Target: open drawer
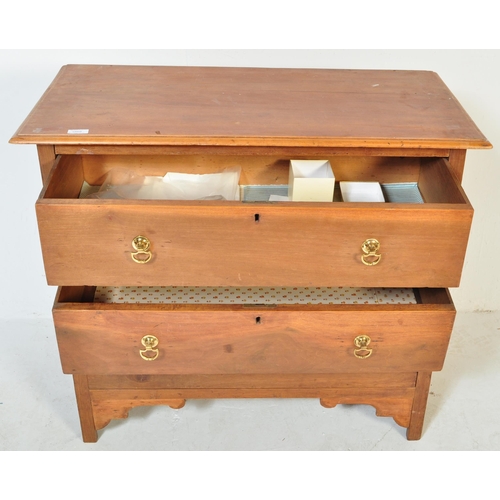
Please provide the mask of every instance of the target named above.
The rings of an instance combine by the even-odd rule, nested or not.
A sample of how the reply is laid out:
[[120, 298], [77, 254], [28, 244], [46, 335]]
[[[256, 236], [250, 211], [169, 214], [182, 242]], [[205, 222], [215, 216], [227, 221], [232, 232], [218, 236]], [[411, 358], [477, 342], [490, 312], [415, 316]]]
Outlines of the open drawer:
[[[436, 371], [442, 368], [455, 316], [455, 310], [447, 289], [412, 289], [402, 290], [313, 288], [246, 291], [230, 287], [220, 289], [210, 298], [210, 288], [195, 288], [173, 292], [173, 288], [150, 288], [139, 293], [135, 287], [131, 290], [89, 287], [61, 287], [58, 291], [53, 313], [63, 370], [67, 374], [106, 375], [272, 374], [373, 373]], [[116, 289], [121, 298], [113, 299]]]
[[[228, 166], [240, 165], [242, 169], [241, 183], [247, 185], [280, 185], [288, 183], [288, 158], [267, 156], [174, 156], [64, 155], [58, 158], [36, 206], [43, 255], [48, 283], [52, 285], [96, 285], [283, 286], [340, 286], [455, 287], [459, 285], [472, 218], [473, 210], [458, 182], [450, 171], [446, 158], [328, 157], [337, 180], [376, 181], [383, 183], [415, 183], [424, 203], [265, 202], [80, 199], [83, 184], [99, 185], [110, 168], [124, 166], [145, 175], [163, 175], [169, 171], [200, 173], [219, 171]], [[132, 244], [137, 236], [143, 236], [150, 246], [134, 260], [138, 248]], [[137, 262], [145, 257], [148, 263]]]

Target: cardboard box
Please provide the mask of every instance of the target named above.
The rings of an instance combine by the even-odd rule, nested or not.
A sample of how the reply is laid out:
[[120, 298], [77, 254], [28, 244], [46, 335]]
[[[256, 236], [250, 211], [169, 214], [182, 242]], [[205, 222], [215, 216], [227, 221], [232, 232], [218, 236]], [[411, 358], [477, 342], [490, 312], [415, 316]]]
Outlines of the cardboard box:
[[335, 179], [329, 160], [290, 160], [289, 181], [289, 187], [288, 196], [293, 201], [333, 202]]
[[343, 202], [386, 202], [380, 185], [378, 182], [351, 182], [341, 181], [340, 186]]

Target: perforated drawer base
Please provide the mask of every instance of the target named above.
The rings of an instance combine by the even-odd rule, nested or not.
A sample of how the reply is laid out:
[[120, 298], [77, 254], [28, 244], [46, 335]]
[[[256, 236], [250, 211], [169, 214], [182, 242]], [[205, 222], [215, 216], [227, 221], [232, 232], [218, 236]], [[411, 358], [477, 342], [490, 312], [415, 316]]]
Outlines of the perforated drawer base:
[[96, 289], [94, 301], [102, 303], [152, 303], [207, 304], [417, 304], [416, 298], [412, 288], [355, 288], [333, 287], [105, 287], [101, 286]]

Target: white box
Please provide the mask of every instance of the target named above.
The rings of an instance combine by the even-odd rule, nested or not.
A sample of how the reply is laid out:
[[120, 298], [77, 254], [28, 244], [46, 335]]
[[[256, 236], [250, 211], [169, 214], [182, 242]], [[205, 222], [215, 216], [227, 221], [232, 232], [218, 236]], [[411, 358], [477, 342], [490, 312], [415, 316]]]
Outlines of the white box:
[[290, 160], [289, 179], [289, 187], [288, 196], [293, 201], [308, 201], [329, 202], [333, 201], [335, 178], [329, 161], [325, 160]]
[[342, 197], [344, 202], [386, 202], [380, 185], [378, 182], [352, 182], [340, 181], [340, 186]]

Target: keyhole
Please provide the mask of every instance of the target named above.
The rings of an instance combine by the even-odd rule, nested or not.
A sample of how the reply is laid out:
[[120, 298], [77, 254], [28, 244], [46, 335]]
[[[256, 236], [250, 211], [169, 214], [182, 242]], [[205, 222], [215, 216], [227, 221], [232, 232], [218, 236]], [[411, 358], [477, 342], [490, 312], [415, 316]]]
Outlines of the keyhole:
[[260, 219], [260, 214], [256, 213], [255, 215], [254, 213], [254, 219], [256, 223], [258, 223]]

